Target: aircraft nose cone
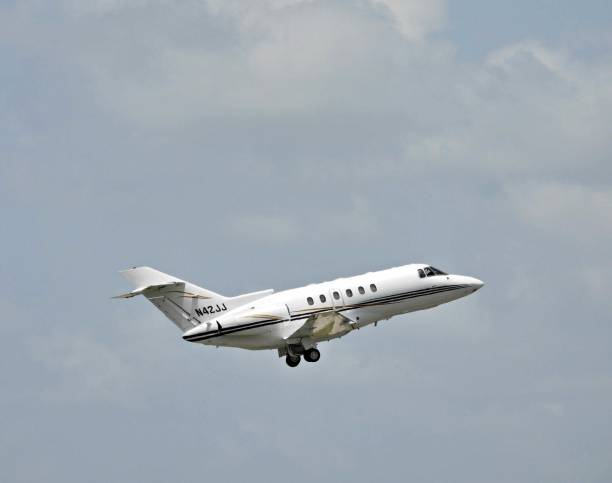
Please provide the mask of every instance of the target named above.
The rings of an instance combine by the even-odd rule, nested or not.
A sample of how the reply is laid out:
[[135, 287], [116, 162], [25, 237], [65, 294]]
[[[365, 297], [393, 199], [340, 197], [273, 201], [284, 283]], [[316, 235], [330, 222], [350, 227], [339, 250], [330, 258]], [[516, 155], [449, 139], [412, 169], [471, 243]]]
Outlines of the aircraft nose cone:
[[478, 290], [484, 286], [484, 282], [481, 281], [481, 280], [474, 278], [472, 278], [470, 284], [474, 290], [474, 291]]

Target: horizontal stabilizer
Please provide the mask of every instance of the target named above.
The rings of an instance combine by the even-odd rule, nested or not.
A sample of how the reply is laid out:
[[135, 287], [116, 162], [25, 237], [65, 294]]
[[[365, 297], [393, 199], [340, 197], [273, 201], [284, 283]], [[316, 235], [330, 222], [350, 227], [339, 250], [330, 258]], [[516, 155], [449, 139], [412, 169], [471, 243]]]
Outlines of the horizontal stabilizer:
[[180, 285], [184, 285], [184, 282], [174, 282], [163, 283], [150, 285], [138, 288], [130, 292], [125, 293], [112, 297], [113, 299], [126, 298], [130, 298], [142, 294], [146, 291], [150, 289], [158, 289]]

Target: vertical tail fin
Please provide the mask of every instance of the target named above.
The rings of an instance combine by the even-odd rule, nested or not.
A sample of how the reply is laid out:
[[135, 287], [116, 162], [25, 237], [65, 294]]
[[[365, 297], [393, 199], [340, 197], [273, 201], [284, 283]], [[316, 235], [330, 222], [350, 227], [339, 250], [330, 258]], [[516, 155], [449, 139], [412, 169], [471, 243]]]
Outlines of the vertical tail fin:
[[232, 297], [227, 297], [178, 278], [149, 267], [136, 267], [119, 272], [136, 288], [132, 291], [118, 296], [116, 298], [127, 298], [142, 294], [161, 311], [179, 328], [184, 332], [202, 323], [215, 318], [228, 311], [270, 294], [274, 291], [268, 290]]
[[188, 330], [213, 317], [216, 312], [211, 314], [207, 309], [205, 314], [201, 306], [210, 306], [217, 310], [222, 311], [226, 297], [191, 283], [149, 267], [137, 267], [120, 272], [136, 289], [132, 292], [119, 297], [127, 297], [142, 294], [168, 317], [178, 327], [184, 331]]

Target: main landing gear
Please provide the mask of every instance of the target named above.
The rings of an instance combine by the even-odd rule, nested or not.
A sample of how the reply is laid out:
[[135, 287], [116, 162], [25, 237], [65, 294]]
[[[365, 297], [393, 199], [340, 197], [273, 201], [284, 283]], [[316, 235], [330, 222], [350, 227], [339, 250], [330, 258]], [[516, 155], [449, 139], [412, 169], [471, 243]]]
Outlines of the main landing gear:
[[304, 359], [308, 362], [317, 362], [320, 358], [320, 354], [319, 350], [315, 348], [307, 349], [304, 353]]
[[[304, 359], [308, 362], [317, 362], [320, 358], [320, 351], [315, 348], [311, 348], [303, 351], [303, 355]], [[286, 364], [291, 367], [296, 367], [300, 363], [301, 359], [300, 355], [287, 354], [286, 359]]]

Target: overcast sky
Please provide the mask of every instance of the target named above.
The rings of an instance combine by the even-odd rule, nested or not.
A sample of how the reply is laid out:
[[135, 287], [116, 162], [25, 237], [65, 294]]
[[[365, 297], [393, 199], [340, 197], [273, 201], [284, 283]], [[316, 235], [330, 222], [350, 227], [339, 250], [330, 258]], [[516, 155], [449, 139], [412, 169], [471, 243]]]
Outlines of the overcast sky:
[[[0, 0], [0, 281], [0, 480], [4, 482], [333, 481], [493, 482], [612, 482], [612, 349], [612, 7], [609, 0], [572, 1], [396, 0], [313, 1], [161, 0]], [[402, 316], [321, 345], [321, 362], [291, 369], [274, 353], [210, 348], [184, 342], [173, 324], [143, 299], [109, 300], [129, 287], [116, 271], [144, 263], [229, 296], [266, 288], [282, 289], [412, 262], [430, 263], [446, 271], [475, 276], [487, 283], [477, 294], [433, 310]]]

